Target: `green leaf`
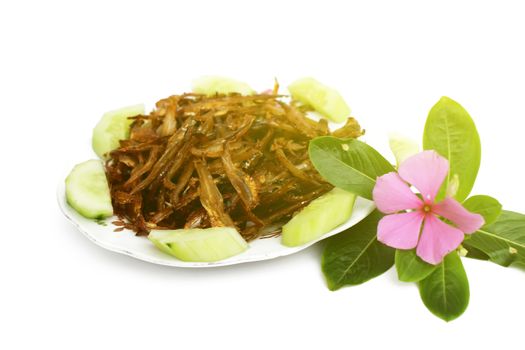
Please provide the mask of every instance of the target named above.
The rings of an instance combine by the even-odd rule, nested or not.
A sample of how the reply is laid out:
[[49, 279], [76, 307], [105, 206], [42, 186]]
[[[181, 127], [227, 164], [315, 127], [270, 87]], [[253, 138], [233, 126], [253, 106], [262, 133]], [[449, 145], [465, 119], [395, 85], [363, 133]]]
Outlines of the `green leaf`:
[[503, 210], [499, 218], [494, 223], [485, 226], [476, 232], [472, 234], [465, 244], [467, 251], [469, 246], [479, 250], [487, 255], [491, 261], [503, 266], [507, 266], [514, 264], [521, 267], [525, 267], [525, 215], [519, 213]]
[[[423, 141], [423, 148], [426, 150], [435, 150], [450, 161], [450, 171], [445, 181], [444, 188], [446, 189], [454, 174], [459, 175], [459, 185], [456, 199], [461, 202], [468, 196], [474, 184], [479, 169], [481, 156], [481, 148], [480, 139], [475, 125], [468, 113], [460, 104], [447, 97], [442, 97], [433, 107], [429, 113], [425, 126]], [[440, 192], [440, 197], [444, 197], [444, 190]]]
[[460, 258], [455, 250], [445, 257], [443, 261], [429, 276], [418, 283], [421, 298], [426, 307], [435, 315], [446, 321], [450, 321], [460, 316], [467, 308], [469, 301], [469, 286], [467, 277]]
[[379, 221], [383, 215], [376, 210], [361, 222], [345, 231], [331, 238], [327, 239], [327, 244], [324, 250], [321, 263], [323, 272], [330, 290], [336, 290], [346, 285], [356, 285], [361, 284], [387, 271], [394, 263], [394, 258], [395, 250], [377, 241], [377, 226]]
[[425, 278], [436, 269], [436, 266], [431, 264], [427, 263], [419, 258], [416, 254], [415, 248], [411, 250], [397, 250], [395, 257], [395, 264], [399, 280], [405, 282], [417, 282]]
[[324, 136], [313, 139], [309, 145], [309, 155], [312, 162], [319, 173], [329, 182], [333, 185], [368, 199], [372, 199], [372, 191], [376, 181], [376, 178], [387, 173], [395, 171], [392, 165], [372, 147], [362, 142], [355, 139], [341, 139], [329, 136]]
[[485, 221], [485, 225], [491, 224], [497, 220], [500, 215], [502, 211], [502, 207], [501, 203], [492, 197], [485, 195], [478, 195], [468, 198], [463, 204], [464, 207], [471, 212], [476, 213], [482, 215]]

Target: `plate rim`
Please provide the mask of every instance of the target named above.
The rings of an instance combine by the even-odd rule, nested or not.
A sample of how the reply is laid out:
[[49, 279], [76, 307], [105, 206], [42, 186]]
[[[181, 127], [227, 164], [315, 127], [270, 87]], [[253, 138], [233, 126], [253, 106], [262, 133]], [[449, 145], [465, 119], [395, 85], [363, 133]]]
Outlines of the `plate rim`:
[[[173, 267], [188, 268], [195, 268], [218, 267], [269, 260], [290, 255], [306, 249], [315, 244], [325, 239], [340, 233], [358, 223], [369, 215], [375, 208], [373, 202], [358, 196], [356, 198], [356, 204], [358, 201], [365, 204], [365, 214], [354, 223], [346, 228], [345, 226], [352, 217], [344, 223], [340, 225], [324, 235], [303, 245], [295, 247], [287, 247], [272, 254], [268, 253], [249, 258], [240, 258], [235, 256], [225, 259], [213, 262], [189, 262], [183, 261], [171, 256], [173, 261], [163, 260], [147, 254], [132, 251], [121, 246], [102, 241], [97, 238], [81, 225], [70, 213], [75, 210], [67, 203], [65, 192], [65, 180], [60, 180], [57, 186], [56, 197], [58, 205], [62, 213], [73, 226], [92, 242], [100, 247], [109, 251], [125, 255], [139, 260], [158, 265]], [[113, 225], [110, 220], [117, 217], [113, 216], [105, 219], [108, 225]], [[93, 219], [84, 218], [88, 221]]]

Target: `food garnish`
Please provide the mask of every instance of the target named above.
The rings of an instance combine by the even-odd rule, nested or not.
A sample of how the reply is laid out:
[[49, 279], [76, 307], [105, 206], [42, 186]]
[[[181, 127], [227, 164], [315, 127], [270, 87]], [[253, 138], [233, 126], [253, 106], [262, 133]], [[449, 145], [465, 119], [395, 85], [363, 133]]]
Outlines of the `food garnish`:
[[93, 130], [92, 141], [92, 147], [96, 154], [101, 158], [107, 158], [108, 153], [119, 146], [119, 141], [129, 137], [130, 124], [133, 122], [128, 118], [145, 113], [145, 106], [142, 104], [125, 107], [105, 113], [99, 122]]
[[[464, 239], [466, 234], [472, 234], [481, 228], [485, 223], [483, 218], [480, 214], [469, 212], [463, 205], [451, 196], [439, 201], [435, 198], [449, 171], [449, 161], [431, 149], [416, 154], [408, 158], [401, 163], [397, 172], [390, 172], [376, 179], [376, 184], [373, 191], [374, 200], [378, 209], [385, 215], [379, 222], [377, 235], [378, 241], [397, 249], [411, 250], [417, 247], [416, 252], [417, 256], [427, 263], [434, 265], [441, 263], [447, 254], [457, 249]], [[411, 189], [411, 185], [419, 190], [420, 198]], [[442, 221], [440, 217], [445, 218], [447, 222]]]
[[247, 249], [248, 245], [239, 233], [233, 227], [211, 227], [213, 228], [199, 229], [156, 230], [151, 231], [148, 236], [149, 240], [153, 242], [157, 248], [166, 253], [174, 256], [182, 261], [199, 262], [210, 262], [222, 260], [241, 253]]
[[329, 289], [336, 290], [346, 285], [359, 285], [382, 274], [395, 265], [399, 281], [417, 283], [421, 299], [430, 312], [446, 321], [456, 319], [468, 308], [470, 291], [468, 278], [461, 257], [492, 261], [503, 266], [513, 265], [519, 268], [525, 267], [525, 215], [504, 209], [497, 199], [486, 195], [469, 196], [480, 168], [481, 152], [480, 138], [474, 121], [461, 105], [448, 97], [442, 97], [430, 110], [425, 126], [421, 152], [419, 143], [398, 135], [389, 143], [397, 161], [397, 170], [374, 148], [357, 140], [346, 141], [331, 137], [316, 138], [310, 142], [310, 159], [322, 176], [333, 185], [374, 200], [377, 210], [360, 223], [337, 235], [327, 239], [322, 259], [322, 267]]
[[338, 188], [335, 188], [320, 197], [315, 199], [306, 207], [298, 213], [287, 223], [282, 227], [282, 243], [287, 246], [299, 246], [316, 239], [345, 222], [350, 218], [353, 210], [356, 195]]
[[90, 160], [76, 165], [65, 180], [66, 190], [66, 197], [68, 204], [72, 206], [77, 212], [87, 218], [100, 219], [113, 215], [109, 188], [104, 169], [103, 163], [99, 160]]
[[237, 93], [243, 95], [251, 95], [256, 92], [246, 83], [240, 81], [225, 77], [217, 76], [205, 76], [197, 79], [193, 81], [192, 87], [192, 91], [196, 93], [205, 95], [212, 96], [218, 93], [223, 94]]
[[351, 111], [339, 92], [321, 83], [313, 78], [303, 78], [298, 80], [297, 80], [288, 86], [291, 96], [296, 100], [307, 106], [309, 106], [327, 118], [335, 122], [344, 122], [350, 115]]

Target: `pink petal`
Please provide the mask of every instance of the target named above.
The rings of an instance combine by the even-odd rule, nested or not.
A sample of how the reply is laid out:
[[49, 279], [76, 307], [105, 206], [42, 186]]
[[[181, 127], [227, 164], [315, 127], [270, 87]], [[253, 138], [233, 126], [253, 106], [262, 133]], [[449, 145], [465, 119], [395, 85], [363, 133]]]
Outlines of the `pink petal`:
[[427, 203], [434, 201], [439, 189], [447, 175], [449, 168], [449, 163], [447, 159], [441, 156], [436, 151], [423, 151], [405, 160], [399, 167], [398, 173], [402, 179], [416, 187], [420, 192]]
[[388, 214], [394, 213], [402, 210], [415, 209], [421, 207], [422, 201], [412, 192], [407, 184], [401, 179], [397, 173], [392, 172], [377, 178], [376, 184], [373, 190], [373, 199], [378, 209], [382, 212]]
[[425, 221], [420, 240], [417, 246], [416, 254], [423, 260], [434, 265], [439, 264], [447, 254], [454, 250], [460, 245], [464, 238], [464, 234], [460, 230], [445, 223], [432, 214], [425, 216]]
[[459, 202], [452, 198], [449, 197], [444, 200], [436, 204], [432, 208], [433, 212], [449, 220], [463, 232], [469, 234], [475, 232], [484, 225], [484, 220], [481, 215], [472, 213], [465, 209]]
[[384, 217], [379, 221], [377, 238], [381, 242], [391, 247], [401, 249], [411, 249], [416, 247], [419, 237], [422, 222], [425, 216], [422, 212], [418, 211], [413, 212], [388, 215]]

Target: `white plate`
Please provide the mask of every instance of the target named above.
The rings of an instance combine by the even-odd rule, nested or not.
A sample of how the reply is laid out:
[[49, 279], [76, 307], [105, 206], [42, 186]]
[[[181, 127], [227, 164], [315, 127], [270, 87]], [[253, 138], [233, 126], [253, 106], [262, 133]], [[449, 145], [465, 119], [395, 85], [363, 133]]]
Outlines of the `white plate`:
[[72, 222], [75, 227], [94, 243], [108, 250], [127, 255], [138, 259], [156, 264], [179, 267], [209, 267], [222, 266], [266, 260], [288, 255], [298, 252], [321, 240], [339, 233], [356, 224], [370, 214], [375, 207], [372, 201], [357, 197], [352, 216], [348, 221], [317, 239], [299, 247], [286, 247], [280, 243], [281, 237], [258, 239], [249, 243], [249, 247], [245, 252], [221, 261], [213, 262], [187, 262], [179, 260], [158, 250], [147, 238], [135, 236], [134, 232], [127, 230], [119, 232], [113, 231], [116, 227], [111, 223], [116, 217], [109, 218], [101, 222], [84, 218], [68, 205], [65, 196], [65, 184], [62, 180], [57, 189], [58, 204], [68, 220]]
[[[77, 228], [81, 232], [93, 242], [108, 250], [127, 255], [138, 259], [156, 264], [179, 267], [211, 267], [232, 265], [242, 263], [266, 260], [288, 255], [301, 251], [322, 240], [345, 230], [361, 221], [375, 209], [373, 202], [359, 197], [356, 200], [351, 218], [345, 223], [332, 230], [319, 238], [304, 245], [296, 247], [288, 247], [281, 244], [281, 236], [255, 240], [249, 243], [249, 247], [245, 252], [227, 259], [215, 262], [185, 262], [159, 251], [146, 237], [139, 237], [129, 230], [114, 232], [115, 226], [111, 222], [117, 220], [116, 216], [102, 221], [91, 220], [83, 217], [67, 204], [65, 197], [65, 183], [61, 180], [57, 190], [58, 203], [66, 218], [74, 224]], [[318, 120], [321, 116], [314, 112], [307, 112], [311, 119]], [[329, 127], [333, 130], [344, 125], [330, 122]]]

